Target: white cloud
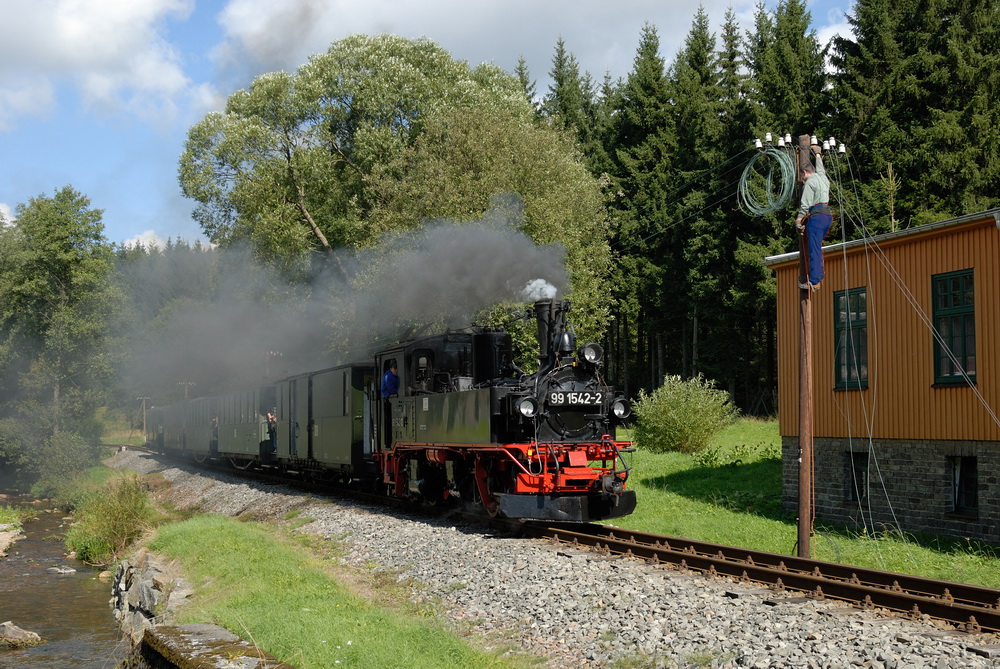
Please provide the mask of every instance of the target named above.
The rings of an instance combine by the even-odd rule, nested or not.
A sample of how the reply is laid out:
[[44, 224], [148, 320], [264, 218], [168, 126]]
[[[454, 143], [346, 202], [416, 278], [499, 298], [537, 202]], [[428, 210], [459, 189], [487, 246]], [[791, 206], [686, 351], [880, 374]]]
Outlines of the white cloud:
[[14, 119], [23, 115], [41, 115], [51, 108], [54, 97], [53, 87], [48, 80], [30, 77], [14, 77], [0, 80], [0, 132], [10, 130], [14, 124]]
[[844, 11], [837, 9], [830, 9], [826, 14], [825, 20], [819, 20], [820, 17], [814, 17], [814, 22], [816, 26], [817, 38], [820, 45], [825, 45], [836, 36], [850, 38], [854, 38], [853, 29], [848, 22]]
[[[661, 40], [661, 54], [669, 63], [681, 47], [695, 17], [696, 5], [677, 2], [652, 3], [647, 0], [552, 0], [540, 3], [535, 0], [386, 0], [363, 2], [352, 0], [231, 0], [217, 18], [226, 36], [213, 53], [224, 79], [244, 87], [255, 75], [268, 71], [297, 69], [310, 55], [325, 51], [331, 43], [353, 33], [392, 33], [407, 38], [428, 37], [457, 57], [475, 65], [487, 59], [512, 72], [520, 55], [524, 56], [541, 95], [547, 91], [552, 56], [558, 39], [563, 38], [569, 51], [575, 55], [583, 71], [589, 71], [598, 83], [608, 71], [613, 78], [624, 77], [632, 67], [644, 22], [654, 24]], [[740, 23], [749, 29], [757, 0], [703, 0], [702, 4], [716, 31], [728, 7], [732, 6]]]
[[6, 203], [0, 202], [0, 222], [4, 226], [12, 225], [14, 221], [12, 213], [12, 209], [10, 205]]
[[87, 107], [104, 112], [126, 111], [146, 118], [173, 111], [176, 97], [189, 83], [181, 68], [179, 56], [162, 35], [166, 19], [184, 19], [191, 13], [194, 0], [16, 0], [5, 4], [4, 20], [0, 24], [0, 129], [11, 126], [19, 115], [38, 115], [52, 108], [54, 87], [66, 82], [77, 88]]

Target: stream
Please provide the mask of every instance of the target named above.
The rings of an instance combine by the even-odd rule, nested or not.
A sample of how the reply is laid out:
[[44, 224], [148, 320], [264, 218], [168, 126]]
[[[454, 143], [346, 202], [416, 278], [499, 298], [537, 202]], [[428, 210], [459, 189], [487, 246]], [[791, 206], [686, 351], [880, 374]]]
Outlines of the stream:
[[[32, 506], [39, 515], [23, 524], [25, 536], [7, 548], [8, 556], [0, 559], [0, 622], [11, 621], [20, 628], [38, 633], [46, 643], [31, 648], [18, 650], [0, 650], [0, 669], [42, 668], [113, 669], [128, 650], [128, 641], [120, 634], [108, 602], [111, 596], [111, 584], [97, 579], [99, 571], [77, 560], [66, 558], [62, 536], [68, 524], [62, 513], [46, 511], [44, 506], [27, 498], [8, 497], [3, 503], [12, 506]], [[59, 574], [48, 570], [61, 567], [75, 569], [72, 573]]]

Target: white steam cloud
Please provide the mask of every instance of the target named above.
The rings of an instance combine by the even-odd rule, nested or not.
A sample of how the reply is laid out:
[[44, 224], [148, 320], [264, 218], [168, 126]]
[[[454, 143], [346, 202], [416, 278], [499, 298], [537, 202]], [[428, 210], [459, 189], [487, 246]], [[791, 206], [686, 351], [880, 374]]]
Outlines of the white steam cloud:
[[544, 279], [535, 279], [528, 282], [522, 290], [522, 294], [526, 300], [531, 301], [554, 299], [558, 292], [557, 288]]

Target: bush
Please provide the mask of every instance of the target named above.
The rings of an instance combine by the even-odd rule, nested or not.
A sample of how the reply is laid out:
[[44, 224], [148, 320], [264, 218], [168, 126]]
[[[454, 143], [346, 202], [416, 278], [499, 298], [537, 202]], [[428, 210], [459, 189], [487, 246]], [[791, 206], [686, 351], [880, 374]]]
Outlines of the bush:
[[686, 381], [677, 376], [666, 376], [663, 385], [648, 394], [642, 390], [635, 407], [636, 423], [634, 438], [639, 446], [653, 452], [679, 451], [685, 453], [695, 453], [703, 450], [716, 433], [733, 422], [738, 414], [737, 409], [730, 403], [728, 393], [713, 388], [712, 383], [699, 375]]
[[38, 497], [48, 497], [53, 495], [70, 479], [76, 474], [99, 463], [103, 450], [99, 443], [71, 431], [62, 431], [52, 435], [37, 445], [31, 456], [39, 478], [32, 487], [32, 493]]
[[130, 474], [109, 480], [104, 486], [84, 497], [79, 506], [75, 515], [76, 522], [67, 533], [65, 543], [68, 550], [75, 551], [80, 559], [92, 564], [109, 564], [122, 556], [126, 551], [151, 526], [152, 510], [142, 480], [136, 475]]

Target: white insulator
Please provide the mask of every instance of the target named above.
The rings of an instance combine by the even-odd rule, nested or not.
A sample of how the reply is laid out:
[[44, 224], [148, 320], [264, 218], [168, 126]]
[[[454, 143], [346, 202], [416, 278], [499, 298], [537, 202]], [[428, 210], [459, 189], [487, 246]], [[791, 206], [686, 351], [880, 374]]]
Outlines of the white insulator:
[[792, 144], [792, 139], [790, 133], [786, 133], [784, 137], [784, 140], [787, 146]]
[[831, 145], [829, 141], [830, 140], [824, 140], [823, 145], [823, 149], [824, 151], [828, 151], [831, 149]]
[[828, 140], [831, 147], [836, 147], [837, 145], [835, 138], [832, 136], [830, 136], [829, 140]]
[[778, 146], [781, 147], [786, 147], [785, 140], [783, 137], [779, 137], [778, 142]]
[[844, 143], [840, 143], [838, 151], [842, 154], [846, 154], [846, 147]]
[[765, 142], [769, 144], [772, 142], [772, 133], [768, 132], [765, 135]]
[[811, 144], [816, 145], [818, 144], [818, 141], [816, 136], [811, 136]]
[[761, 140], [757, 137], [754, 141], [754, 144], [756, 148], [761, 149], [763, 145]]

